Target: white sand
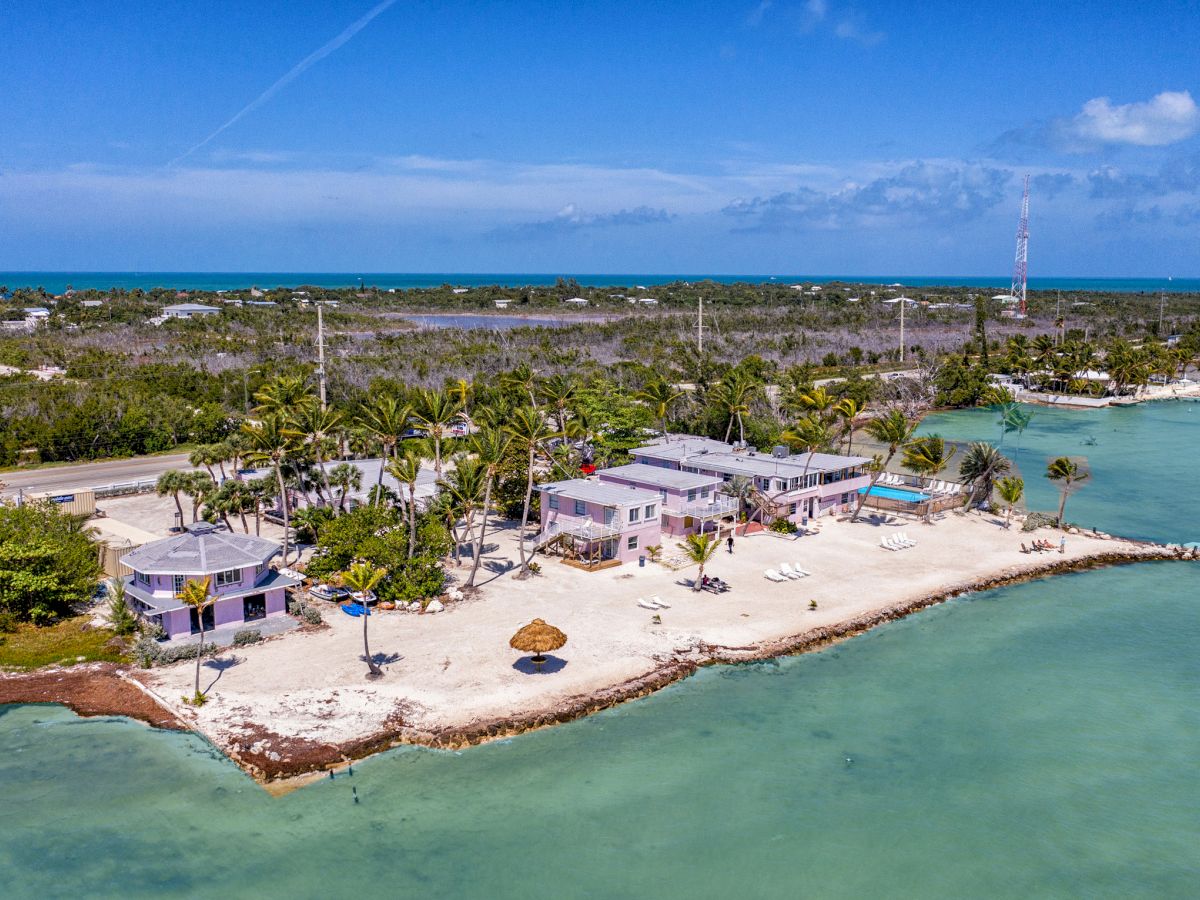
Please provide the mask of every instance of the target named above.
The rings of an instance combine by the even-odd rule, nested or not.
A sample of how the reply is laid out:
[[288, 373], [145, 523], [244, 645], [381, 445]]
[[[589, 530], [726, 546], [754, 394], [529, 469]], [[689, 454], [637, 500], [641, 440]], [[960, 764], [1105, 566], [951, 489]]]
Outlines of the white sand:
[[[821, 533], [796, 540], [765, 534], [738, 539], [732, 557], [722, 548], [707, 569], [733, 585], [727, 594], [694, 593], [680, 582], [695, 575], [694, 567], [676, 573], [650, 563], [587, 573], [540, 556], [543, 574], [523, 581], [481, 569], [482, 596], [433, 615], [382, 611], [369, 622], [372, 652], [394, 655], [381, 679], [367, 682], [362, 654], [362, 623], [328, 606], [328, 629], [284, 637], [221, 655], [238, 663], [221, 671], [205, 667], [201, 679], [212, 700], [197, 711], [177, 701], [191, 690], [194, 667], [188, 662], [146, 674], [145, 683], [222, 747], [237, 743], [239, 726], [250, 721], [282, 736], [338, 743], [379, 733], [391, 715], [401, 713], [407, 726], [425, 733], [541, 711], [648, 673], [675, 659], [704, 659], [700, 643], [746, 649], [935, 594], [975, 580], [1015, 574], [1056, 562], [1139, 548], [1123, 541], [1068, 535], [1066, 553], [1021, 554], [1018, 549], [1031, 535], [1004, 530], [993, 516], [953, 512], [932, 525], [897, 518], [886, 524], [822, 521]], [[512, 633], [537, 616], [565, 630], [569, 643], [556, 654], [566, 665], [554, 673], [529, 674], [513, 667], [521, 655], [507, 646]], [[804, 566], [813, 576], [780, 584], [768, 582], [761, 572], [784, 561]], [[498, 532], [498, 549], [485, 556], [485, 566], [515, 559], [515, 530]], [[878, 547], [880, 536], [903, 531], [920, 543], [914, 548], [894, 553]], [[653, 612], [634, 605], [637, 598], [657, 595], [671, 605], [653, 625]], [[1057, 542], [1059, 533], [1043, 529], [1038, 536]], [[466, 578], [467, 565], [454, 573]]]

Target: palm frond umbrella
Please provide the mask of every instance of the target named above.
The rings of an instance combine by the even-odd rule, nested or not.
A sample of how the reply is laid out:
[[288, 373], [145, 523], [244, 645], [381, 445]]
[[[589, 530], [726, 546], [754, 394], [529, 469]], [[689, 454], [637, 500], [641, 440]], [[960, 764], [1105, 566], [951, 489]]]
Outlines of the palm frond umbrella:
[[542, 665], [545, 661], [544, 653], [561, 648], [567, 642], [567, 637], [564, 632], [538, 618], [520, 629], [510, 641], [510, 646], [518, 651], [533, 653], [532, 662], [536, 665]]

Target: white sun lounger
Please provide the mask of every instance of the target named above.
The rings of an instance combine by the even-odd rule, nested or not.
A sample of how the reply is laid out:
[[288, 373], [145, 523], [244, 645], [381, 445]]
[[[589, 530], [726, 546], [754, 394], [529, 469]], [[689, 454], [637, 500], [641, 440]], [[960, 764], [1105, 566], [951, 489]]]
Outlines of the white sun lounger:
[[783, 582], [788, 580], [785, 576], [774, 570], [768, 569], [763, 572], [765, 578], [774, 582]]
[[798, 564], [793, 567], [794, 571], [798, 573], [803, 577], [811, 576], [812, 573], [802, 568]]
[[650, 602], [658, 608], [666, 609], [671, 607], [670, 605], [663, 602], [659, 596], [655, 595], [654, 597], [650, 598]]
[[887, 537], [880, 537], [880, 546], [884, 549], [892, 551], [899, 549], [891, 543], [891, 539]]
[[653, 610], [657, 610], [659, 607], [648, 601], [642, 598], [638, 598], [636, 602], [638, 606], [646, 609]]
[[788, 578], [797, 579], [801, 576], [793, 570], [789, 563], [784, 562], [779, 564], [778, 571]]

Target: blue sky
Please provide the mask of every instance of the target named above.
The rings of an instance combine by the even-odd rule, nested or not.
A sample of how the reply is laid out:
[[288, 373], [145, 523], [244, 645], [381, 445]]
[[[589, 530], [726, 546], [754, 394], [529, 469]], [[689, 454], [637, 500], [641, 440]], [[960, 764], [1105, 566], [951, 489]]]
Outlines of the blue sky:
[[635, 3], [194, 2], [9, 0], [0, 7], [0, 31], [9, 36], [0, 75], [0, 269], [802, 273], [993, 275], [1010, 271], [1022, 173], [1032, 173], [1030, 275], [1200, 275], [1200, 12], [1193, 3], [910, 4], [857, 2]]

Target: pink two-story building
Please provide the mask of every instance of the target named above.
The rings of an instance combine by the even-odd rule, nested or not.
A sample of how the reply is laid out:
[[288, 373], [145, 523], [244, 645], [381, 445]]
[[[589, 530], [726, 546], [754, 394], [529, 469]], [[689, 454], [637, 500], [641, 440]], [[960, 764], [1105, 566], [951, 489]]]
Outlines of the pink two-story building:
[[144, 619], [163, 628], [169, 639], [199, 633], [200, 621], [195, 610], [184, 605], [177, 596], [188, 581], [210, 577], [210, 592], [217, 600], [202, 612], [205, 632], [224, 626], [247, 624], [286, 612], [286, 588], [299, 583], [269, 567], [268, 562], [281, 550], [277, 543], [259, 537], [228, 532], [206, 522], [199, 522], [186, 526], [182, 534], [143, 545], [120, 559], [134, 571], [126, 579], [126, 596], [131, 608]]
[[579, 478], [539, 485], [541, 530], [535, 540], [535, 546], [546, 547], [553, 544], [562, 550], [567, 558], [594, 565], [612, 560], [633, 561], [645, 553], [646, 547], [660, 544], [661, 533], [660, 518], [661, 498], [660, 493], [621, 483], [606, 483], [596, 479]]
[[720, 476], [696, 473], [637, 463], [600, 470], [596, 477], [603, 483], [631, 486], [658, 493], [661, 499], [660, 523], [663, 534], [673, 537], [682, 537], [692, 533], [719, 530], [723, 521], [731, 527], [735, 522], [739, 504], [736, 499], [723, 492], [724, 482]]

